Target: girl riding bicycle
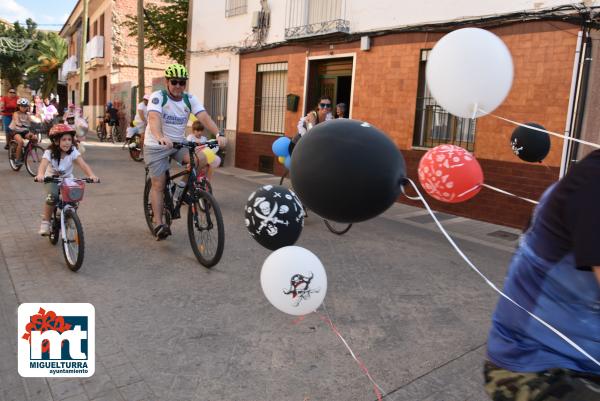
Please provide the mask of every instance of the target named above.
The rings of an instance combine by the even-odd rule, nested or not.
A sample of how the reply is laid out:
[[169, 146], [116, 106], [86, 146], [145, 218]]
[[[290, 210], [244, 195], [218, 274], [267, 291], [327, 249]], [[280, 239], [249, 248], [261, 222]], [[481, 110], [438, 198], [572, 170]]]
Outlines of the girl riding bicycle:
[[17, 144], [16, 154], [17, 156], [16, 165], [23, 165], [23, 160], [21, 159], [22, 149], [24, 145], [24, 139], [33, 140], [34, 135], [30, 133], [30, 127], [32, 122], [32, 118], [29, 112], [29, 101], [25, 98], [20, 98], [17, 102], [17, 111], [14, 112], [11, 122], [9, 126], [12, 136], [12, 140], [16, 140]]
[[[95, 182], [99, 181], [88, 164], [84, 161], [79, 152], [74, 145], [74, 140], [76, 133], [71, 127], [65, 124], [57, 124], [50, 129], [49, 136], [51, 144], [44, 153], [35, 180], [39, 182], [44, 180], [44, 177], [54, 176], [58, 176], [62, 178], [73, 178], [73, 164], [78, 165], [84, 172], [87, 176]], [[45, 184], [46, 196], [43, 212], [43, 217], [39, 231], [40, 235], [45, 236], [50, 234], [50, 219], [53, 208], [58, 199], [58, 193], [59, 189], [56, 183], [51, 182]]]

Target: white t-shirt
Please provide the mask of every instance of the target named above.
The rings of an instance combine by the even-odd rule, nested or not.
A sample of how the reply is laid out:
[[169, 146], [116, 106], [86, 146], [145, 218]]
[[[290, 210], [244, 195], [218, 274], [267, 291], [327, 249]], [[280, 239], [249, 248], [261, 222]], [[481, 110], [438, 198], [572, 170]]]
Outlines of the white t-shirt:
[[[150, 97], [147, 108], [148, 110], [148, 116], [152, 112], [157, 112], [161, 114], [162, 130], [163, 134], [173, 142], [182, 142], [185, 138], [185, 131], [189, 118], [190, 113], [195, 115], [200, 112], [206, 110], [194, 95], [188, 95], [191, 107], [190, 111], [182, 97], [181, 101], [175, 101], [167, 96], [168, 99], [163, 108], [163, 96], [162, 91], [156, 91], [150, 95]], [[155, 136], [151, 133], [150, 124], [146, 126], [144, 146], [159, 146]]]
[[43, 158], [48, 160], [50, 163], [46, 170], [45, 175], [47, 177], [55, 175], [58, 175], [62, 178], [73, 178], [73, 161], [77, 159], [80, 155], [80, 152], [75, 148], [73, 148], [72, 152], [64, 156], [59, 162], [51, 157], [51, 150], [46, 150], [43, 155]]
[[198, 138], [192, 134], [191, 134], [185, 139], [190, 142], [194, 142], [200, 144], [205, 144], [207, 141], [207, 137], [203, 136], [200, 136], [200, 138]]
[[[136, 127], [145, 127], [147, 120], [148, 116], [148, 108], [146, 104], [143, 103], [145, 102], [140, 102], [137, 107], [137, 110], [134, 119], [135, 124], [136, 122]], [[142, 121], [139, 115], [140, 110], [144, 116], [146, 120], [146, 121]]]

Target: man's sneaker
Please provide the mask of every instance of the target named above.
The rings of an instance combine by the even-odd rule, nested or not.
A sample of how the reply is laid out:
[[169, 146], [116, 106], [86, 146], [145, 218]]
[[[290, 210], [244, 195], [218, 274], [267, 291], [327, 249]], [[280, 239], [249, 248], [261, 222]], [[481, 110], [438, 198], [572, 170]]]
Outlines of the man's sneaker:
[[156, 227], [155, 227], [154, 231], [154, 235], [155, 235], [158, 241], [162, 240], [168, 237], [171, 233], [169, 226], [165, 224], [163, 224]]
[[47, 221], [42, 221], [38, 233], [43, 236], [47, 236], [50, 235], [51, 227], [49, 222]]
[[25, 163], [21, 160], [17, 160], [13, 163], [15, 163], [15, 166], [21, 166]]

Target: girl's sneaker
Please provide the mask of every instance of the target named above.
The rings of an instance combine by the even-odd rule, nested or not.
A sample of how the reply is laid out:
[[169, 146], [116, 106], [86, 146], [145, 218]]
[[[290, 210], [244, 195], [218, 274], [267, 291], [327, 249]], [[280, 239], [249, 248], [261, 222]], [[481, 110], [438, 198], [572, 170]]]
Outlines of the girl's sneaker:
[[47, 221], [42, 221], [38, 233], [43, 236], [47, 236], [49, 235], [51, 230], [50, 223]]

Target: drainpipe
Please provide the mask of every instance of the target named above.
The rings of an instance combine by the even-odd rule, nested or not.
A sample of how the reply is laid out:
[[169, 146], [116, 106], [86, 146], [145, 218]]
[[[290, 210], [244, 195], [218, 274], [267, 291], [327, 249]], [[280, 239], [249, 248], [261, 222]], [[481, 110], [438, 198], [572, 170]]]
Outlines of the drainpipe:
[[[82, 108], [83, 112], [84, 92], [84, 85], [85, 63], [85, 51], [87, 44], [88, 15], [88, 0], [84, 0], [83, 3], [82, 31], [82, 41], [80, 55], [79, 59], [80, 63], [79, 92], [79, 104]], [[89, 89], [88, 91], [88, 97], [89, 95]]]
[[[565, 132], [565, 136], [579, 139], [581, 134], [581, 128], [583, 117], [585, 110], [585, 99], [589, 77], [589, 72], [591, 57], [591, 47], [592, 41], [589, 32], [589, 28], [583, 27], [578, 36], [573, 66], [573, 70], [568, 111]], [[576, 142], [564, 139], [559, 178], [563, 178], [572, 162], [577, 161], [573, 159], [576, 154], [578, 148]]]
[[[575, 138], [581, 139], [581, 132], [584, 121], [585, 114], [590, 71], [592, 56], [592, 44], [593, 42], [589, 30], [586, 30], [585, 46], [580, 89], [581, 91], [581, 95], [579, 101], [579, 105], [577, 109], [577, 115], [575, 121], [575, 128], [574, 130]], [[578, 157], [578, 151], [580, 144], [577, 142], [573, 142], [571, 148], [571, 152], [570, 160], [576, 162]]]

